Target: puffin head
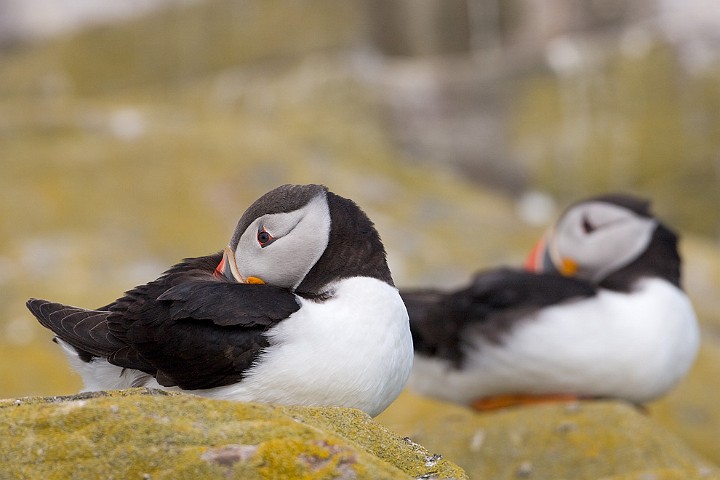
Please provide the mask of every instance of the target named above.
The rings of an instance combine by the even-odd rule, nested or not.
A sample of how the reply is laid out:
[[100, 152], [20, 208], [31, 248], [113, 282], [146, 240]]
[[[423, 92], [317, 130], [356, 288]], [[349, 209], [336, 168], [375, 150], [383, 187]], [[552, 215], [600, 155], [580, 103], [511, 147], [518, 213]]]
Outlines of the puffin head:
[[265, 284], [286, 288], [308, 295], [321, 295], [333, 281], [352, 276], [370, 276], [393, 284], [386, 261], [384, 247], [371, 221], [355, 203], [331, 192], [323, 185], [283, 185], [263, 195], [249, 207], [240, 219], [215, 274], [237, 282]]
[[525, 263], [525, 269], [537, 272], [557, 272], [567, 276], [576, 276], [596, 284], [603, 282], [606, 278], [638, 260], [649, 248], [656, 236], [655, 232], [662, 224], [650, 213], [649, 202], [631, 196], [615, 194], [595, 197], [581, 201], [570, 206], [544, 235], [532, 251]]

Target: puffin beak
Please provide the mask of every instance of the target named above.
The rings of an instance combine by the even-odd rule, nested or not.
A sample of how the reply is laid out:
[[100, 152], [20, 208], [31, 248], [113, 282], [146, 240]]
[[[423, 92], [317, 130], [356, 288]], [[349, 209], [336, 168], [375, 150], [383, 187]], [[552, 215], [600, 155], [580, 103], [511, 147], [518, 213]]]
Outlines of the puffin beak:
[[562, 275], [567, 276], [574, 276], [578, 270], [578, 266], [576, 261], [571, 258], [567, 257], [563, 257], [560, 262], [559, 271]]
[[535, 245], [526, 259], [523, 265], [526, 270], [531, 272], [538, 273], [544, 271], [544, 262], [546, 255], [546, 245], [547, 243], [544, 235]]
[[216, 268], [214, 274], [217, 278], [224, 277], [228, 279], [228, 280], [235, 281], [239, 283], [245, 283], [245, 280], [239, 272], [236, 265], [234, 251], [229, 247], [225, 247], [222, 259]]
[[223, 258], [214, 271], [214, 276], [219, 278], [224, 277], [231, 281], [235, 281], [239, 283], [260, 284], [264, 284], [265, 282], [258, 278], [252, 276], [245, 278], [239, 272], [235, 259], [235, 252], [228, 245], [223, 252]]
[[574, 259], [567, 257], [562, 257], [555, 252], [551, 252], [548, 243], [548, 238], [553, 234], [551, 229], [538, 241], [531, 251], [524, 264], [524, 268], [528, 271], [536, 273], [549, 272], [556, 272], [566, 276], [574, 276], [578, 270], [578, 264]]

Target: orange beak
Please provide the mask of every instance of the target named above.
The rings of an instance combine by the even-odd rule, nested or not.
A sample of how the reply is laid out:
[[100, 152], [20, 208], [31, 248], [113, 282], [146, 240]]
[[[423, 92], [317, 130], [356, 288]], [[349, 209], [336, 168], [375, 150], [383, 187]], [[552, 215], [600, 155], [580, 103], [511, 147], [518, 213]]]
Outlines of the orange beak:
[[223, 252], [223, 257], [214, 272], [214, 276], [218, 278], [224, 277], [231, 281], [235, 281], [239, 283], [260, 284], [264, 284], [265, 282], [259, 278], [252, 276], [245, 278], [240, 274], [236, 264], [234, 251], [230, 247], [226, 247]]
[[578, 270], [578, 266], [576, 262], [572, 259], [567, 257], [563, 257], [560, 264], [559, 269], [560, 273], [565, 276], [574, 276]]

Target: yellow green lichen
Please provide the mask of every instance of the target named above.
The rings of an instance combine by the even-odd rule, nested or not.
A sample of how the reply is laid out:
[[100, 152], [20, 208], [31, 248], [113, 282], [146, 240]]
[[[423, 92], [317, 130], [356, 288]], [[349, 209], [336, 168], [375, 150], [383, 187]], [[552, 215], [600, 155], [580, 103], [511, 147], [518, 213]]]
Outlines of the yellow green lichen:
[[[108, 478], [228, 478], [251, 479], [294, 478], [309, 480], [323, 478], [395, 479], [421, 475], [426, 466], [418, 460], [417, 449], [408, 448], [401, 438], [374, 424], [364, 413], [346, 409], [327, 409], [332, 412], [320, 420], [322, 410], [212, 400], [189, 395], [166, 394], [144, 388], [118, 392], [104, 392], [67, 397], [30, 398], [0, 401], [0, 474], [0, 478]], [[438, 464], [437, 478], [464, 478], [463, 471], [450, 463]], [[381, 449], [395, 451], [399, 458], [375, 455]], [[378, 445], [373, 449], [367, 447], [374, 442]]]
[[552, 404], [510, 409], [480, 414], [468, 409], [406, 394], [403, 402], [406, 412], [387, 410], [379, 420], [392, 425], [394, 430], [410, 435], [424, 446], [447, 456], [463, 468], [470, 478], [512, 479], [521, 477], [583, 480], [633, 478], [675, 479], [680, 471], [686, 479], [720, 479], [720, 470], [657, 423], [646, 412], [621, 402], [604, 401]]
[[464, 472], [450, 461], [435, 453], [429, 451], [406, 437], [402, 437], [390, 431], [359, 410], [351, 410], [336, 408], [313, 408], [283, 407], [287, 412], [300, 420], [323, 430], [329, 429], [345, 438], [349, 438], [373, 455], [394, 465], [417, 478], [431, 476], [437, 474], [440, 478], [449, 474], [450, 478], [463, 478]]

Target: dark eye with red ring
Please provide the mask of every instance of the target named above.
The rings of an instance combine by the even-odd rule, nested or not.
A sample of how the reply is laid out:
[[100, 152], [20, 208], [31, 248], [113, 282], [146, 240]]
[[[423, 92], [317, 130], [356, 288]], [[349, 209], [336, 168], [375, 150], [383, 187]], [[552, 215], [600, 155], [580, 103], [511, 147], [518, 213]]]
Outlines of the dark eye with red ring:
[[275, 240], [275, 238], [263, 228], [263, 229], [259, 230], [257, 235], [257, 239], [260, 246], [264, 248], [265, 247], [270, 244]]

